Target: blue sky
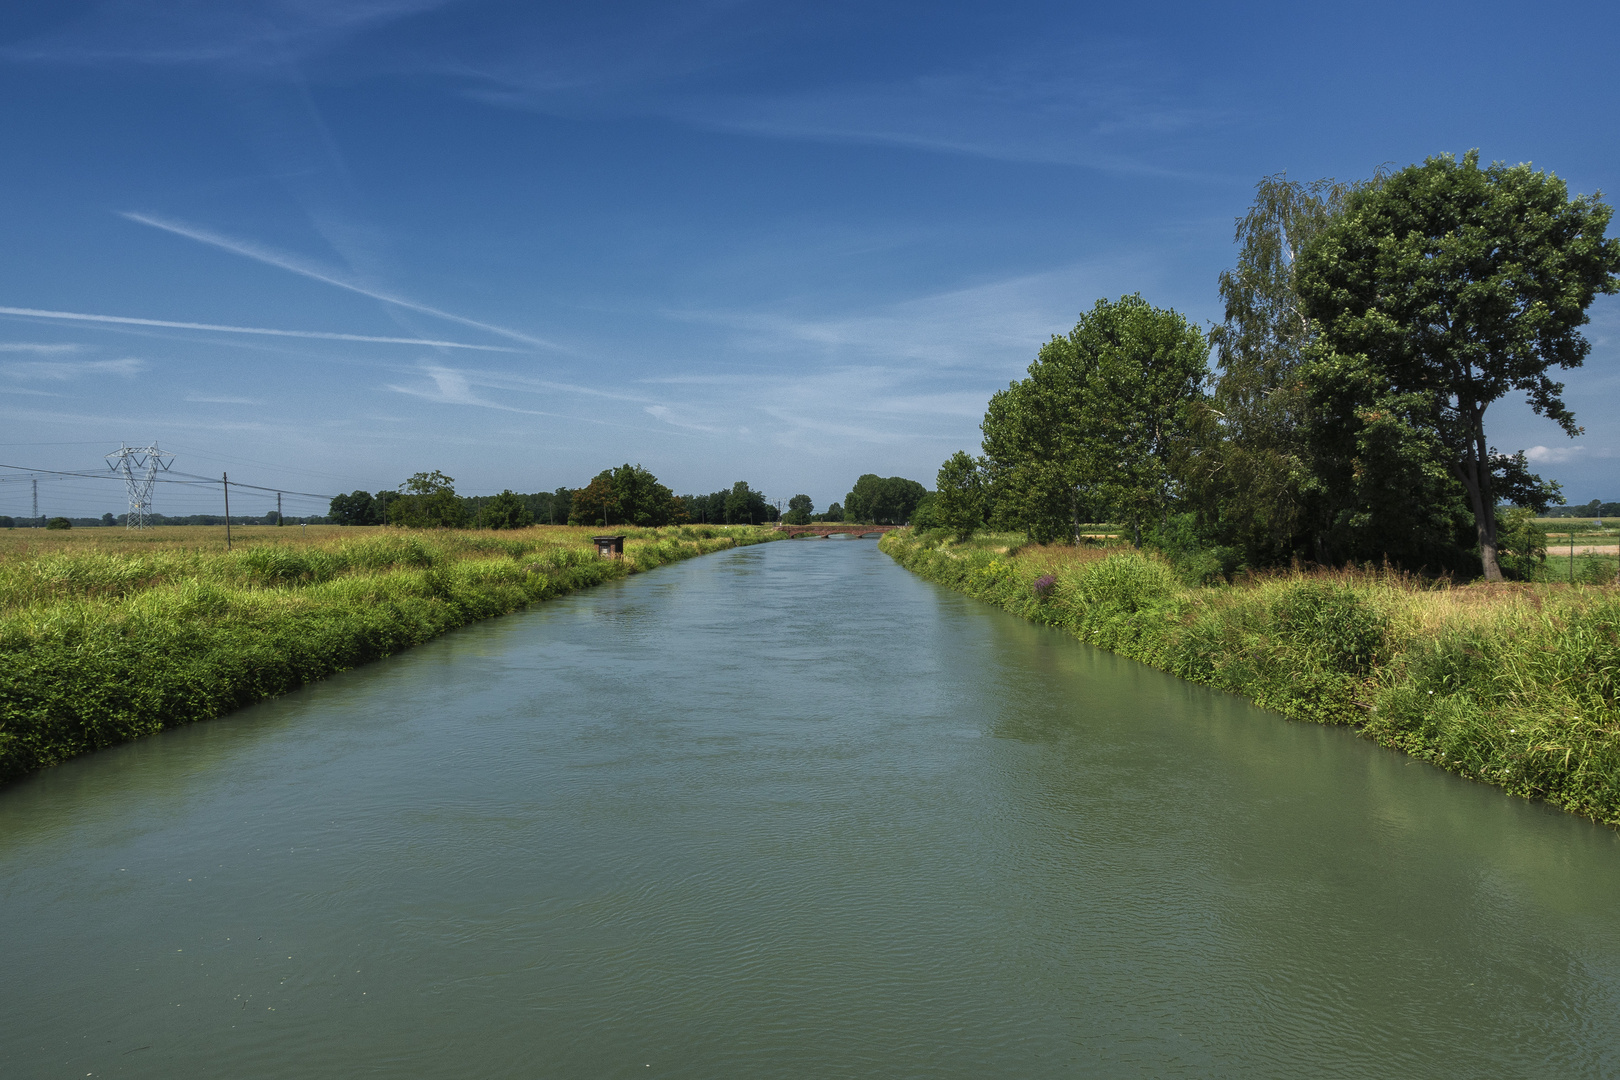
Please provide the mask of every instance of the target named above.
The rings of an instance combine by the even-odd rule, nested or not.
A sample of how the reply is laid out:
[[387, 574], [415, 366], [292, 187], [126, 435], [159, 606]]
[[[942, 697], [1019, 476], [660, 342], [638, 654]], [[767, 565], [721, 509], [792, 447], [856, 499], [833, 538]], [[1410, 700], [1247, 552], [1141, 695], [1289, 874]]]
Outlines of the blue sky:
[[[976, 444], [984, 403], [1098, 298], [1135, 292], [1207, 324], [1219, 318], [1216, 275], [1233, 260], [1232, 229], [1262, 174], [1349, 179], [1446, 151], [1548, 167], [1579, 192], [1616, 189], [1620, 160], [1611, 107], [1620, 96], [1616, 4], [1002, 4], [537, 3], [338, 0], [11, 2], [0, 13], [0, 135], [8, 151], [0, 185], [0, 463], [52, 469], [92, 468], [122, 442], [172, 447], [179, 470], [316, 493], [392, 487], [417, 470], [442, 469], [466, 493], [578, 486], [609, 465], [640, 461], [678, 491], [710, 491], [744, 478], [776, 499], [807, 492], [822, 509], [865, 471], [931, 481], [941, 459]], [[1574, 501], [1620, 498], [1620, 297], [1594, 307], [1589, 363], [1564, 381], [1587, 435], [1573, 442], [1517, 404], [1498, 403], [1486, 421], [1496, 446], [1528, 450]], [[119, 488], [83, 481], [41, 485], [42, 513], [121, 511]], [[158, 491], [161, 513], [212, 511], [216, 495], [175, 486]], [[0, 513], [29, 513], [27, 485], [0, 482]]]

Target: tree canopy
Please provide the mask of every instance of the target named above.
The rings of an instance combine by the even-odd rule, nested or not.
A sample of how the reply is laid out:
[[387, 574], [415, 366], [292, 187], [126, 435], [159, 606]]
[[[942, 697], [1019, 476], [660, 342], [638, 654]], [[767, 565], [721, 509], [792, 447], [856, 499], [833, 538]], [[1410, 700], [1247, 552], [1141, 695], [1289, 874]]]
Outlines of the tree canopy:
[[398, 498], [388, 508], [388, 522], [414, 528], [462, 528], [467, 524], [467, 511], [461, 500], [456, 496], [453, 479], [434, 469], [431, 473], [419, 472], [400, 485]]
[[481, 527], [491, 529], [510, 529], [523, 528], [534, 524], [534, 515], [521, 497], [506, 489], [489, 500], [480, 510], [477, 521]]
[[846, 497], [842, 506], [844, 520], [863, 523], [904, 525], [908, 522], [912, 513], [928, 490], [918, 482], [901, 477], [881, 478], [874, 474], [863, 474]]
[[983, 479], [979, 464], [964, 451], [956, 451], [939, 469], [936, 479], [936, 491], [930, 511], [931, 522], [934, 526], [951, 529], [959, 539], [965, 540], [985, 523], [985, 495]]
[[1003, 515], [1043, 540], [1079, 532], [1079, 524], [1104, 508], [1129, 526], [1139, 544], [1143, 528], [1166, 514], [1179, 492], [1207, 368], [1208, 344], [1202, 332], [1173, 310], [1155, 308], [1136, 294], [1115, 301], [1099, 300], [1067, 336], [1051, 338], [1030, 366], [1028, 377], [993, 396], [982, 425], [987, 471]]
[[1354, 391], [1319, 396], [1349, 438], [1377, 425], [1400, 427], [1396, 441], [1426, 444], [1466, 493], [1486, 580], [1499, 580], [1495, 511], [1499, 493], [1543, 503], [1553, 494], [1514, 457], [1498, 453], [1488, 442], [1483, 421], [1488, 406], [1511, 391], [1522, 391], [1533, 410], [1556, 421], [1571, 437], [1581, 432], [1548, 370], [1578, 367], [1591, 347], [1579, 331], [1595, 294], [1617, 292], [1620, 243], [1604, 236], [1612, 211], [1596, 197], [1570, 197], [1562, 180], [1526, 165], [1479, 167], [1477, 151], [1458, 160], [1449, 155], [1433, 157], [1350, 195], [1343, 213], [1301, 252], [1296, 288], [1319, 332], [1317, 382]]
[[680, 500], [649, 471], [641, 466], [627, 464], [599, 473], [586, 487], [572, 493], [569, 522], [573, 524], [610, 526], [617, 524], [651, 527], [685, 520], [685, 509]]

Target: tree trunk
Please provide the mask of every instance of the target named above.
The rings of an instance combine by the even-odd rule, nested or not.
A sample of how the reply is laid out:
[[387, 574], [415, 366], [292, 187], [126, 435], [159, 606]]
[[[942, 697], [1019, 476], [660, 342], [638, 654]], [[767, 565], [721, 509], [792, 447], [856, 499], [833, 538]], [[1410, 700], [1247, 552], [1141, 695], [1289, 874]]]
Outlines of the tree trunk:
[[1499, 582], [1504, 579], [1498, 562], [1494, 496], [1491, 480], [1488, 452], [1483, 433], [1482, 410], [1475, 409], [1470, 419], [1472, 431], [1460, 477], [1467, 491], [1474, 516], [1485, 580], [1489, 582]]

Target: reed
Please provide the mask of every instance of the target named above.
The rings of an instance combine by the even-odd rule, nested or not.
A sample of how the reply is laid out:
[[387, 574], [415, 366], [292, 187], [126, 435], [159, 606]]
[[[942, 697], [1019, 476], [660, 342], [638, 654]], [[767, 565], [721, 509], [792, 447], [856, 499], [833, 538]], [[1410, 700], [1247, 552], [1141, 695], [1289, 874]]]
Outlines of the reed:
[[288, 528], [229, 550], [181, 529], [62, 542], [9, 537], [0, 549], [0, 781], [172, 726], [207, 719], [331, 674], [408, 648], [464, 624], [685, 558], [774, 538], [768, 530], [742, 527], [677, 527], [628, 531], [624, 561], [599, 559], [589, 541], [592, 530], [544, 527], [512, 532], [411, 533], [393, 529], [344, 529], [313, 537]]
[[880, 547], [912, 572], [1180, 677], [1240, 695], [1294, 720], [1354, 725], [1364, 736], [1461, 775], [1610, 824], [1620, 825], [1620, 593], [1615, 587], [1539, 583], [1459, 586], [1376, 569], [1276, 572], [1213, 588], [1187, 586], [1165, 560], [1133, 551], [980, 545], [971, 548], [896, 531], [883, 538]]

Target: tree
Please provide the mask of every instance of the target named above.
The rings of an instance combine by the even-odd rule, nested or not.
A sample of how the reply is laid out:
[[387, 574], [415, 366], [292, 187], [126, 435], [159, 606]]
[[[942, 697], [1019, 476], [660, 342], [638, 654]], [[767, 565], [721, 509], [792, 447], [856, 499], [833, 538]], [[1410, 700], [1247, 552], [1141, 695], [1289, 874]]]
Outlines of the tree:
[[788, 503], [788, 512], [783, 516], [782, 521], [788, 524], [801, 525], [810, 523], [814, 508], [814, 503], [808, 495], [798, 494], [791, 497]]
[[1078, 542], [1082, 514], [1111, 513], [1132, 529], [1138, 547], [1144, 525], [1166, 517], [1189, 469], [1186, 455], [1203, 401], [1200, 388], [1207, 375], [1208, 346], [1202, 332], [1173, 310], [1154, 308], [1136, 294], [1113, 302], [1099, 300], [1066, 337], [1054, 337], [1041, 349], [1026, 379], [993, 396], [982, 425], [987, 470], [1001, 511], [1024, 523], [1039, 540], [1060, 536], [1065, 522]]
[[328, 515], [331, 520], [337, 524], [354, 526], [379, 524], [376, 501], [370, 493], [362, 490], [357, 490], [347, 495], [338, 495], [331, 500]]
[[944, 527], [938, 515], [938, 494], [931, 491], [924, 494], [910, 515], [909, 525], [918, 532]]
[[827, 512], [820, 516], [822, 521], [829, 522], [840, 523], [845, 520], [844, 506], [836, 501], [829, 505]]
[[965, 540], [984, 524], [985, 499], [983, 478], [977, 462], [964, 451], [956, 451], [939, 469], [936, 480], [936, 494], [932, 513], [937, 526], [952, 529], [959, 540]]
[[455, 495], [453, 479], [436, 470], [430, 473], [419, 472], [400, 485], [400, 493], [389, 508], [389, 521], [412, 528], [460, 528], [466, 526], [466, 510], [461, 500]]
[[105, 527], [112, 527], [116, 525], [116, 518], [110, 513], [103, 513], [101, 520], [101, 524]]
[[569, 501], [569, 524], [600, 525], [627, 524], [642, 527], [656, 527], [679, 520], [686, 510], [682, 502], [649, 471], [641, 466], [627, 463], [617, 468], [606, 470], [596, 476], [586, 488], [572, 492]]
[[569, 524], [607, 527], [619, 511], [619, 497], [613, 481], [613, 470], [604, 470], [591, 480], [586, 487], [572, 492]]
[[387, 524], [394, 523], [393, 508], [401, 497], [398, 491], [392, 490], [380, 490], [374, 494], [372, 515], [374, 524]]
[[660, 483], [652, 473], [640, 466], [627, 464], [612, 470], [612, 480], [617, 499], [617, 511], [626, 523], [644, 527], [653, 527], [669, 524], [681, 508], [671, 490]]
[[548, 513], [548, 523], [553, 524], [565, 524], [569, 521], [572, 507], [572, 490], [566, 487], [560, 487], [552, 493], [547, 507]]
[[843, 507], [845, 520], [878, 524], [905, 524], [927, 490], [921, 483], [901, 477], [880, 478], [875, 474], [863, 474], [846, 497]]
[[767, 503], [763, 493], [752, 489], [746, 481], [738, 480], [726, 496], [724, 504], [726, 521], [730, 523], [743, 524], [756, 524], [777, 519], [777, 511]]
[[511, 529], [524, 528], [534, 524], [534, 516], [522, 498], [507, 489], [492, 498], [481, 508], [479, 519], [483, 527], [490, 529]]
[[60, 516], [55, 517], [51, 517], [46, 523], [44, 527], [49, 530], [67, 530], [72, 528], [72, 523], [68, 518]]
[[[1620, 292], [1620, 242], [1604, 237], [1612, 210], [1597, 196], [1569, 198], [1564, 182], [1527, 165], [1479, 168], [1477, 151], [1459, 160], [1444, 154], [1395, 173], [1381, 185], [1351, 195], [1344, 214], [1301, 253], [1297, 287], [1319, 329], [1321, 353], [1330, 364], [1361, 364], [1393, 394], [1411, 399], [1411, 422], [1432, 436], [1450, 473], [1465, 489], [1487, 581], [1502, 580], [1497, 553], [1496, 510], [1499, 478], [1512, 484], [1510, 458], [1488, 445], [1483, 421], [1488, 406], [1511, 391], [1523, 391], [1534, 411], [1555, 421], [1572, 437], [1581, 433], [1548, 369], [1579, 367], [1591, 346], [1579, 332], [1595, 294]], [[1523, 473], [1516, 482], [1542, 488], [1540, 480]]]
[[1225, 306], [1224, 322], [1210, 333], [1221, 373], [1212, 393], [1213, 423], [1200, 426], [1206, 452], [1195, 480], [1204, 521], [1222, 541], [1241, 547], [1248, 561], [1257, 565], [1285, 562], [1302, 548], [1313, 523], [1303, 489], [1309, 483], [1311, 454], [1307, 443], [1309, 392], [1299, 370], [1316, 332], [1294, 283], [1299, 253], [1342, 213], [1347, 197], [1364, 185], [1322, 179], [1304, 185], [1279, 173], [1257, 182], [1254, 203], [1236, 223], [1237, 266], [1220, 274], [1219, 291]]

